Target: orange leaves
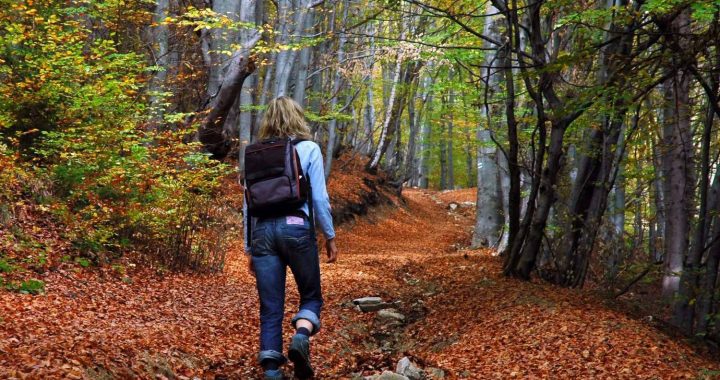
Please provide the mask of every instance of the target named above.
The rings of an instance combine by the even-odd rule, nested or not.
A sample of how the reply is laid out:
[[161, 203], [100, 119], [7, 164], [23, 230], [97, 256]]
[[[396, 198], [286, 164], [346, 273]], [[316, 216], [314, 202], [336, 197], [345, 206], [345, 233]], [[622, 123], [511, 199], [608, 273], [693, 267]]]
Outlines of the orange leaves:
[[[335, 264], [321, 263], [325, 307], [322, 314], [323, 330], [313, 340], [314, 360], [321, 379], [345, 378], [362, 370], [369, 374], [392, 368], [400, 357], [408, 355], [423, 366], [441, 367], [450, 378], [676, 378], [700, 376], [702, 368], [717, 369], [718, 365], [694, 354], [688, 346], [674, 341], [648, 325], [606, 308], [589, 293], [503, 278], [500, 274], [500, 260], [486, 251], [448, 248], [468, 238], [473, 217], [447, 210], [444, 201], [469, 202], [471, 192], [432, 192], [405, 190], [406, 206], [371, 210], [369, 217], [338, 227], [339, 261]], [[161, 274], [150, 268], [133, 270], [129, 262], [122, 263], [128, 270], [122, 273], [110, 268], [76, 271], [63, 267], [40, 278], [47, 283], [47, 294], [39, 297], [0, 292], [0, 377], [55, 378], [86, 377], [210, 379], [221, 373], [231, 379], [254, 379], [260, 374], [255, 361], [258, 345], [258, 307], [254, 279], [245, 271], [241, 240], [229, 251], [224, 273], [215, 275]], [[408, 325], [401, 330], [394, 351], [382, 351], [373, 336], [377, 332], [374, 313], [359, 313], [349, 302], [361, 296], [379, 296], [388, 301], [400, 301], [399, 310], [408, 317]], [[298, 306], [298, 294], [291, 278], [287, 284], [285, 339], [291, 335], [288, 322]], [[240, 199], [235, 192], [229, 192], [227, 201]], [[332, 184], [331, 193], [340, 185]]]
[[338, 199], [344, 201], [360, 201], [360, 192], [369, 190], [363, 180], [372, 176], [364, 171], [364, 166], [367, 160], [366, 157], [355, 152], [351, 152], [342, 156], [334, 161], [332, 173], [328, 181], [328, 191], [332, 199]]

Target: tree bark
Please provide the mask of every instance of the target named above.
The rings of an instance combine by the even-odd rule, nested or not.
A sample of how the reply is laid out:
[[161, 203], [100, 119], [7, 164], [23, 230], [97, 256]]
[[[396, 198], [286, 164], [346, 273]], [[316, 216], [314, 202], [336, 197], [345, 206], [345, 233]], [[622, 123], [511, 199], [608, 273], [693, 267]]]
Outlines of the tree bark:
[[[296, 75], [295, 86], [293, 92], [293, 99], [299, 104], [304, 107], [305, 106], [306, 90], [308, 78], [308, 72], [310, 65], [310, 60], [312, 51], [312, 47], [303, 47], [299, 54], [298, 60], [297, 77]], [[301, 28], [302, 34], [306, 37], [312, 34], [315, 20], [314, 19], [314, 9], [309, 9], [307, 14], [304, 20], [304, 24]]]
[[409, 134], [408, 139], [408, 146], [406, 154], [403, 160], [404, 164], [401, 168], [402, 174], [402, 182], [408, 181], [412, 176], [416, 167], [416, 151], [418, 136], [419, 125], [418, 124], [418, 114], [416, 110], [416, 100], [414, 95], [409, 97], [409, 100], [407, 105], [408, 113]]
[[666, 268], [663, 280], [663, 295], [669, 298], [674, 298], [680, 288], [680, 277], [683, 271], [685, 254], [688, 248], [688, 244], [690, 199], [693, 193], [690, 171], [692, 170], [692, 145], [689, 112], [689, 78], [683, 73], [678, 73], [675, 78], [667, 81], [664, 87], [665, 97], [662, 156], [665, 208], [666, 217], [665, 234], [665, 256]]
[[[703, 244], [703, 249], [707, 249], [708, 253], [705, 265], [704, 273], [700, 287], [701, 291], [698, 297], [697, 308], [698, 321], [696, 330], [698, 334], [706, 335], [709, 331], [710, 321], [711, 317], [717, 312], [717, 300], [716, 295], [718, 271], [720, 264], [720, 215], [715, 214], [712, 219], [712, 230], [708, 238], [708, 242]], [[710, 209], [717, 210], [720, 205], [720, 172], [716, 172], [713, 183], [711, 196], [709, 201]]]
[[[564, 286], [580, 286], [584, 283], [587, 267], [607, 204], [609, 193], [613, 185], [625, 145], [619, 143], [622, 135], [622, 128], [629, 105], [622, 97], [617, 95], [625, 90], [626, 83], [623, 79], [630, 67], [627, 63], [632, 51], [633, 34], [628, 32], [635, 26], [631, 23], [623, 29], [611, 21], [606, 39], [613, 42], [609, 43], [602, 57], [598, 81], [609, 89], [604, 98], [608, 100], [611, 110], [608, 115], [604, 116], [603, 127], [591, 131], [585, 153], [581, 158], [579, 170], [571, 192], [569, 210], [569, 220], [556, 252], [556, 268], [550, 280]], [[627, 0], [609, 0], [607, 6], [627, 6]]]
[[427, 96], [424, 109], [424, 115], [421, 119], [421, 135], [420, 146], [421, 146], [417, 171], [417, 177], [414, 183], [419, 187], [424, 188], [428, 188], [429, 163], [431, 155], [430, 142], [432, 130], [430, 125], [429, 118], [430, 118], [433, 104], [433, 95], [431, 91]]
[[447, 151], [446, 134], [445, 136], [446, 129], [445, 124], [441, 122], [440, 127], [439, 155], [440, 173], [440, 189], [444, 190], [448, 189], [447, 172], [447, 165], [448, 167], [447, 158]]
[[498, 179], [499, 175], [496, 155], [497, 149], [491, 139], [491, 132], [487, 129], [478, 129], [477, 136], [479, 145], [477, 151], [477, 180], [478, 188], [477, 193], [475, 226], [473, 231], [472, 248], [485, 247], [496, 247], [499, 242], [504, 219], [501, 204], [498, 198]]
[[219, 87], [217, 95], [214, 97], [209, 106], [210, 110], [206, 119], [201, 125], [198, 134], [199, 141], [203, 144], [206, 150], [216, 159], [222, 159], [226, 157], [230, 149], [230, 144], [229, 140], [223, 132], [223, 128], [227, 116], [241, 91], [244, 81], [255, 69], [255, 64], [254, 60], [248, 57], [250, 48], [259, 40], [259, 33], [250, 40], [248, 44], [241, 49], [235, 52], [229, 61], [228, 71], [224, 81]]
[[162, 93], [165, 89], [168, 73], [171, 69], [171, 65], [177, 64], [177, 54], [171, 49], [170, 42], [170, 32], [165, 20], [170, 14], [170, 0], [157, 0], [155, 10], [153, 14], [153, 23], [156, 25], [152, 27], [150, 33], [152, 37], [154, 65], [156, 68], [153, 76], [149, 83], [149, 87], [151, 114], [150, 120], [151, 126], [156, 127], [162, 123], [165, 110], [164, 101], [165, 97]]
[[[476, 217], [472, 240], [472, 247], [490, 247], [497, 248], [504, 221], [501, 202], [497, 195], [501, 193], [498, 187], [499, 169], [497, 163], [498, 148], [492, 138], [492, 123], [495, 107], [489, 107], [488, 98], [490, 94], [500, 93], [499, 81], [500, 81], [498, 66], [502, 63], [498, 61], [502, 54], [497, 50], [494, 54], [489, 54], [485, 60], [486, 72], [483, 76], [486, 87], [483, 104], [480, 108], [480, 123], [484, 126], [479, 126], [477, 132], [477, 188]], [[496, 15], [500, 12], [493, 4], [487, 4], [486, 15], [483, 34], [499, 40], [501, 19]]]
[[376, 49], [375, 48], [375, 37], [374, 39], [375, 30], [374, 23], [370, 22], [368, 24], [369, 46], [369, 56], [365, 62], [367, 94], [366, 95], [366, 102], [364, 110], [364, 116], [363, 120], [364, 124], [363, 145], [361, 147], [361, 152], [369, 156], [373, 150], [374, 144], [374, 130], [376, 122], [375, 112], [373, 83], [372, 78], [372, 73], [374, 69]]
[[[338, 98], [343, 80], [340, 67], [345, 58], [345, 45], [347, 41], [347, 35], [343, 33], [339, 38], [337, 50], [337, 61], [338, 67], [335, 71], [330, 104], [330, 109], [332, 113], [337, 111]], [[325, 177], [328, 178], [331, 172], [335, 149], [336, 139], [337, 118], [333, 117], [328, 124], [328, 136], [324, 167]], [[346, 0], [341, 3], [343, 8], [342, 25], [343, 29], [347, 24], [349, 1]]]
[[[252, 74], [244, 81], [237, 101], [238, 105], [237, 113], [239, 112], [237, 129], [239, 133], [238, 160], [238, 169], [240, 173], [244, 172], [245, 147], [251, 143], [253, 127], [253, 114], [251, 109], [255, 96], [254, 92], [257, 85], [257, 71], [253, 70]], [[241, 22], [260, 24], [262, 20], [258, 19], [257, 9], [257, 0], [242, 0], [240, 10], [239, 18]], [[248, 45], [254, 37], [255, 30], [242, 29], [239, 34], [239, 40], [241, 45]]]
[[448, 98], [448, 103], [452, 110], [448, 113], [447, 136], [447, 189], [455, 189], [454, 160], [454, 121], [453, 117], [455, 98], [455, 92], [450, 88]]
[[280, 49], [274, 62], [274, 97], [278, 97], [287, 95], [292, 70], [297, 52], [287, 46], [296, 41], [292, 37], [294, 31], [301, 29], [304, 24], [304, 12], [303, 8], [304, 0], [300, 1], [298, 7], [293, 7], [293, 1], [289, 0], [277, 0], [277, 18], [276, 27], [277, 35], [275, 43]]
[[389, 140], [388, 131], [391, 121], [393, 106], [394, 106], [398, 83], [401, 71], [401, 60], [398, 56], [395, 67], [393, 77], [392, 86], [389, 97], [388, 104], [385, 111], [385, 115], [377, 147], [372, 159], [369, 163], [368, 170], [376, 170], [377, 167], [387, 147]]
[[[715, 99], [708, 99], [708, 108], [704, 122], [701, 143], [700, 170], [700, 181], [697, 191], [699, 198], [698, 218], [694, 230], [693, 243], [685, 261], [680, 283], [681, 298], [675, 303], [675, 316], [676, 322], [686, 334], [692, 334], [695, 317], [695, 310], [697, 303], [691, 302], [697, 299], [698, 295], [697, 289], [699, 284], [702, 258], [705, 251], [707, 230], [708, 206], [708, 199], [710, 191], [710, 168], [711, 164], [710, 151], [712, 140], [712, 134], [715, 112], [712, 105]], [[714, 84], [711, 89], [711, 97], [718, 92], [718, 82], [713, 80]], [[707, 315], [699, 314], [701, 319], [706, 319]], [[708, 289], [702, 289], [702, 293]], [[699, 326], [704, 328], [707, 326]]]

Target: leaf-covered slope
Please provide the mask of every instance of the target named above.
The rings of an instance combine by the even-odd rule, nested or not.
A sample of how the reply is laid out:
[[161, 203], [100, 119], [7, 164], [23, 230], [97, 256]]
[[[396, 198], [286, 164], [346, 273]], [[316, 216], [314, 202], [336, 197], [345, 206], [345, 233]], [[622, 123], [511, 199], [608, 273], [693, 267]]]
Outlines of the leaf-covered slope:
[[[365, 375], [391, 368], [406, 354], [422, 365], [444, 368], [449, 378], [657, 378], [698, 377], [706, 369], [720, 370], [720, 365], [695, 354], [689, 346], [674, 342], [653, 328], [602, 306], [600, 302], [588, 293], [502, 278], [499, 274], [499, 259], [484, 251], [466, 251], [472, 218], [448, 209], [436, 192], [406, 190], [406, 206], [371, 210], [372, 216], [338, 228], [339, 263], [321, 264], [325, 301], [322, 332], [312, 341], [319, 378], [347, 378], [362, 371]], [[257, 303], [254, 281], [245, 270], [240, 241], [235, 251], [229, 253], [227, 269], [220, 275], [155, 274], [143, 269], [122, 276], [113, 269], [53, 272], [46, 276], [47, 294], [39, 296], [0, 292], [0, 377], [65, 378], [141, 377], [214, 378], [218, 373], [234, 379], [254, 379], [259, 373], [255, 363], [257, 343]], [[390, 329], [376, 321], [375, 313], [359, 313], [349, 301], [367, 295], [377, 295], [388, 301], [400, 301], [399, 311], [408, 317], [405, 325]], [[298, 299], [293, 281], [288, 281], [287, 319], [294, 313]], [[389, 338], [393, 343], [383, 351], [378, 347]], [[450, 199], [451, 193], [443, 193], [441, 199]]]

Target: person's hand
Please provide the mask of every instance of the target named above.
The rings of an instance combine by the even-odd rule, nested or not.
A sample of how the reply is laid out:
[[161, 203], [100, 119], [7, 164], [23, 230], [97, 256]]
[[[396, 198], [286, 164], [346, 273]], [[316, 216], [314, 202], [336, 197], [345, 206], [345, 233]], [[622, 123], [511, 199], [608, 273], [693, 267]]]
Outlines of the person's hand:
[[334, 238], [326, 241], [325, 245], [328, 258], [328, 263], [333, 263], [337, 261], [338, 251], [338, 250], [335, 243], [335, 239]]
[[247, 257], [247, 263], [246, 263], [248, 271], [254, 278], [256, 275], [252, 260], [252, 258], [250, 255], [246, 255]]

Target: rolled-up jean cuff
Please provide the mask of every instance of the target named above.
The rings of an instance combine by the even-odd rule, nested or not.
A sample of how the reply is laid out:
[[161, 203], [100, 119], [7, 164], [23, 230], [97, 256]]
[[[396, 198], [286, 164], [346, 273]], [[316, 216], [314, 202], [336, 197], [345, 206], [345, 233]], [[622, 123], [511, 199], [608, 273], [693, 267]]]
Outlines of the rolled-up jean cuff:
[[304, 319], [309, 321], [313, 326], [313, 330], [310, 335], [314, 335], [320, 330], [321, 324], [319, 318], [313, 311], [305, 309], [301, 309], [292, 319], [293, 326], [296, 326], [296, 322], [300, 319]]
[[259, 352], [258, 357], [258, 361], [261, 365], [264, 360], [274, 360], [278, 362], [280, 364], [284, 364], [287, 360], [285, 356], [281, 353], [274, 350], [264, 350]]

